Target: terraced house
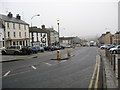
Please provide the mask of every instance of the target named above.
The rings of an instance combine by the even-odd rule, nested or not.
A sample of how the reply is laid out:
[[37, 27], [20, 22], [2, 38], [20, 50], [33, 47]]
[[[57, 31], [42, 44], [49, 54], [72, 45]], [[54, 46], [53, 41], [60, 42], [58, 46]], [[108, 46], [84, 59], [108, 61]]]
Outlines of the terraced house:
[[22, 20], [21, 19], [21, 15], [20, 17], [18, 13], [15, 18], [14, 16], [13, 18], [13, 15], [10, 11], [7, 16], [5, 15], [0, 15], [0, 20], [2, 23], [3, 25], [4, 23], [5, 29], [5, 33], [4, 31], [5, 35], [5, 42], [6, 46], [16, 45], [29, 46], [29, 24]]

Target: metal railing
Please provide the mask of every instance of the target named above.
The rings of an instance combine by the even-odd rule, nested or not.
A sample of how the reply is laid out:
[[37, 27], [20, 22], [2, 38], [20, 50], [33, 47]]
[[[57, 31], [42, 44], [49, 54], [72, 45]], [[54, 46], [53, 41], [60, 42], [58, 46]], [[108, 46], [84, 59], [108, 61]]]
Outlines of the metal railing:
[[105, 50], [105, 55], [108, 59], [112, 68], [113, 72], [114, 72], [114, 76], [118, 79], [118, 88], [120, 88], [120, 54], [112, 54], [109, 50]]

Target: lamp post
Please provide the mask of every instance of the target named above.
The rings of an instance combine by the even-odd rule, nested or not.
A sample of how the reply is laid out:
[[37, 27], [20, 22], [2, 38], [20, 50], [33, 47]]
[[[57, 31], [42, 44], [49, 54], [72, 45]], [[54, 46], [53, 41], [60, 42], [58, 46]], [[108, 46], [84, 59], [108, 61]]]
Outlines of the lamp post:
[[60, 36], [59, 31], [60, 33], [59, 28], [60, 20], [57, 20], [58, 30], [58, 44], [60, 48], [60, 41], [59, 34]]
[[[31, 17], [31, 32], [32, 30], [32, 19], [37, 16], [40, 16], [40, 14], [38, 14]], [[33, 45], [33, 40], [34, 42], [33, 38], [34, 39], [33, 35], [33, 31], [32, 34], [32, 47]]]

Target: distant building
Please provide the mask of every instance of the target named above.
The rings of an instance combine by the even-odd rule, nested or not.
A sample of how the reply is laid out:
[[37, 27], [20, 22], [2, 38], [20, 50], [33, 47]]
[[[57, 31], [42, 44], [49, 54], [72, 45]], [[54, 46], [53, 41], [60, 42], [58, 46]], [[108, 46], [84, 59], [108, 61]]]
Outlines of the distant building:
[[45, 30], [47, 33], [48, 41], [48, 45], [51, 46], [55, 46], [59, 45], [59, 40], [58, 33], [55, 29], [54, 31], [54, 28], [46, 28], [45, 25], [42, 25], [42, 30]]
[[4, 30], [5, 28], [3, 24], [1, 22], [0, 25], [0, 49], [4, 48], [5, 47], [4, 36]]
[[60, 37], [60, 45], [66, 46], [67, 45], [73, 45], [80, 44], [80, 40], [82, 40], [78, 37]]
[[120, 31], [119, 31], [115, 33], [114, 36], [114, 44], [116, 45], [120, 45]]
[[13, 15], [10, 11], [9, 13], [6, 17], [6, 15], [1, 15], [0, 13], [0, 22], [2, 22], [2, 23], [5, 27], [5, 42], [6, 46], [16, 45], [29, 46], [29, 24], [22, 20], [21, 19], [21, 15], [20, 17], [18, 13], [15, 18], [14, 16], [13, 18]]
[[120, 0], [118, 3], [118, 29], [120, 32]]
[[32, 27], [32, 29], [30, 26], [30, 40], [31, 46], [39, 46], [43, 47], [44, 46], [48, 46], [48, 37], [46, 36], [48, 36], [46, 31], [42, 29], [36, 27]]
[[101, 35], [98, 39], [99, 44], [113, 44], [114, 42], [113, 43], [114, 39], [113, 41], [113, 36], [110, 32], [106, 32], [106, 33]]

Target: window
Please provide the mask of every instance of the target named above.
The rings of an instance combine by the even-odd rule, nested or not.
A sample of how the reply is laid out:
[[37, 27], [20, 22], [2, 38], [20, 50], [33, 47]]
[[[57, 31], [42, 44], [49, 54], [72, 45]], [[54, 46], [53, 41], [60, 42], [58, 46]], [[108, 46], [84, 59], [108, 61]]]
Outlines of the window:
[[20, 41], [20, 45], [22, 45], [22, 41]]
[[19, 31], [21, 29], [21, 25], [19, 23]]
[[26, 37], [26, 31], [25, 33], [25, 39]]
[[15, 23], [13, 23], [13, 29], [15, 29]]
[[21, 37], [21, 32], [19, 32], [19, 37]]
[[26, 46], [28, 46], [27, 39], [26, 41]]
[[8, 21], [7, 23], [7, 27], [10, 28], [9, 23]]
[[10, 37], [10, 32], [8, 32], [8, 37]]
[[24, 30], [26, 30], [26, 25], [24, 25]]
[[14, 32], [13, 31], [14, 37], [16, 37], [16, 33]]
[[13, 42], [13, 45], [15, 45], [15, 42]]

